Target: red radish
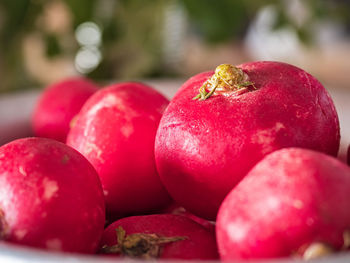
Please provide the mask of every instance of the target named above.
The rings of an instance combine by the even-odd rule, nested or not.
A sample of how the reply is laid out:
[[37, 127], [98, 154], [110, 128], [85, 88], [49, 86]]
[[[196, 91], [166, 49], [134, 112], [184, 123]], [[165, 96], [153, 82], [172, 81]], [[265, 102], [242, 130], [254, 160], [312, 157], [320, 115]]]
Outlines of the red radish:
[[347, 149], [347, 164], [350, 165], [350, 144]]
[[119, 256], [133, 257], [147, 259], [184, 259], [213, 260], [218, 258], [216, 243], [214, 233], [195, 222], [183, 216], [167, 214], [155, 214], [157, 215], [137, 216], [128, 217], [116, 221], [106, 228], [101, 241], [101, 253], [113, 253]]
[[70, 128], [70, 124], [75, 115], [78, 113], [85, 102], [91, 95], [97, 91], [97, 86], [89, 80], [82, 78], [70, 78], [72, 79], [67, 79], [49, 86], [42, 94], [37, 104], [33, 115], [32, 122], [33, 129], [35, 136], [44, 137], [55, 139], [62, 142], [66, 142], [66, 137]]
[[308, 259], [342, 249], [348, 249], [350, 245], [350, 213], [349, 206], [350, 168], [335, 158], [319, 152], [298, 148], [287, 148], [272, 153], [259, 162], [229, 194], [225, 199], [220, 208], [217, 219], [217, 239], [221, 260], [232, 261], [243, 259], [271, 258], [276, 257], [301, 256]]
[[227, 64], [221, 65], [213, 72], [205, 72], [191, 78], [180, 89], [170, 103], [161, 120], [156, 138], [155, 153], [157, 168], [163, 183], [174, 200], [196, 215], [209, 219], [214, 219], [221, 202], [228, 193], [246, 174], [253, 166], [267, 154], [284, 147], [300, 147], [313, 149], [333, 155], [337, 154], [340, 141], [338, 116], [330, 96], [321, 84], [313, 76], [298, 68], [284, 63], [274, 62], [251, 62], [236, 67]]
[[183, 207], [178, 204], [174, 203], [173, 203], [159, 212], [163, 213], [170, 214], [185, 216], [196, 222], [209, 230], [215, 232], [215, 222], [204, 219], [196, 216], [189, 212]]
[[90, 163], [78, 152], [64, 144], [51, 139], [41, 138], [26, 138], [13, 141], [0, 148], [0, 239], [24, 245], [60, 251], [90, 253], [95, 253], [103, 231], [105, 218], [104, 201], [102, 187], [96, 172]]
[[162, 184], [157, 173], [154, 158], [154, 140], [159, 121], [164, 110], [168, 104], [168, 100], [158, 92], [143, 84], [130, 82], [113, 85], [103, 89], [96, 93], [86, 102], [78, 116], [75, 125], [71, 130], [66, 143], [81, 152], [93, 165], [99, 174], [104, 189], [107, 211], [109, 215], [118, 216], [130, 213], [141, 213], [155, 210], [167, 205], [171, 200]]

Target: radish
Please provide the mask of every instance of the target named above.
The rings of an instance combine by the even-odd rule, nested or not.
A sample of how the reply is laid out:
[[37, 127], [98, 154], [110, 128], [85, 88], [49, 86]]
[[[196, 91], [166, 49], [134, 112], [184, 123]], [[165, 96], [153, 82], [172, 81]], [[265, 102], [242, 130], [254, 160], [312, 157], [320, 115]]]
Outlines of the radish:
[[42, 93], [34, 111], [32, 119], [32, 125], [35, 136], [51, 138], [62, 142], [66, 142], [66, 137], [70, 128], [70, 124], [75, 115], [78, 113], [85, 102], [91, 95], [97, 91], [97, 86], [89, 80], [82, 78], [71, 78], [51, 85]]
[[155, 214], [157, 215], [137, 216], [128, 217], [116, 221], [106, 228], [101, 241], [101, 253], [113, 254], [120, 256], [147, 259], [184, 259], [213, 260], [218, 258], [215, 236], [212, 232], [186, 217], [182, 216], [167, 214]]
[[103, 231], [105, 218], [104, 201], [102, 187], [96, 172], [90, 163], [78, 152], [64, 144], [51, 139], [41, 138], [26, 138], [13, 141], [0, 148], [0, 239], [19, 244], [59, 251], [89, 253], [95, 253]]
[[99, 175], [104, 189], [108, 217], [116, 217], [136, 213], [144, 213], [159, 209], [167, 205], [171, 199], [162, 184], [156, 170], [154, 155], [154, 140], [159, 121], [168, 101], [164, 96], [150, 87], [140, 83], [129, 82], [109, 86], [95, 93], [86, 103], [77, 117], [75, 126], [70, 131], [66, 143], [78, 150], [93, 164]]
[[349, 208], [350, 169], [347, 165], [335, 158], [319, 152], [298, 148], [287, 148], [272, 153], [259, 162], [233, 190], [226, 197], [220, 208], [217, 219], [217, 240], [221, 259], [227, 261], [246, 259], [285, 257], [301, 257], [309, 259], [349, 248], [350, 244], [350, 212]]
[[226, 64], [218, 66], [214, 72], [205, 72], [191, 78], [182, 86], [168, 106], [160, 122], [155, 144], [155, 155], [157, 168], [163, 183], [174, 200], [191, 212], [201, 217], [213, 220], [222, 201], [228, 193], [246, 174], [253, 166], [267, 154], [284, 147], [300, 147], [313, 149], [337, 156], [340, 138], [338, 117], [333, 102], [324, 87], [312, 76], [299, 68], [284, 63], [274, 62], [251, 62], [236, 67]]

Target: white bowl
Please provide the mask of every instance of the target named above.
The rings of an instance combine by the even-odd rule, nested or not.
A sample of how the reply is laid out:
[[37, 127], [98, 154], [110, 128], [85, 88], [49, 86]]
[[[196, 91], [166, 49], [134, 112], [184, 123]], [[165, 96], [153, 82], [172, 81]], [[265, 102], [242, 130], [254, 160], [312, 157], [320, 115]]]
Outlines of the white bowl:
[[[33, 109], [40, 92], [39, 90], [5, 95], [0, 98], [0, 145], [17, 138], [26, 137], [31, 136], [30, 119]], [[51, 252], [33, 248], [20, 246], [4, 242], [0, 242], [0, 263], [56, 262], [97, 262], [106, 263], [120, 261], [120, 259], [112, 258], [107, 256], [87, 255]], [[350, 121], [346, 120], [350, 118], [350, 91], [332, 89], [328, 89], [335, 103], [339, 116], [341, 131], [341, 145], [339, 155], [339, 159], [345, 161], [347, 148], [350, 142]], [[182, 81], [167, 81], [144, 81], [154, 87], [165, 95], [170, 98], [174, 95], [176, 91], [181, 85]], [[338, 263], [350, 263], [350, 253], [345, 252], [312, 261], [314, 262], [325, 263], [333, 262]], [[304, 262], [304, 261], [292, 259], [274, 259], [268, 260], [257, 261], [262, 263], [267, 262], [285, 263]]]

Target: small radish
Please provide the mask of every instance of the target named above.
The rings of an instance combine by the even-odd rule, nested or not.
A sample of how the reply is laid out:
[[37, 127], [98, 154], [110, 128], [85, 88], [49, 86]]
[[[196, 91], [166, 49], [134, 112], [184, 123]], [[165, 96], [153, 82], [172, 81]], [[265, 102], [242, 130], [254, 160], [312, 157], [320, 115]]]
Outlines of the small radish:
[[155, 214], [157, 215], [134, 216], [121, 219], [116, 221], [106, 228], [101, 241], [101, 253], [114, 254], [117, 256], [145, 259], [184, 259], [213, 260], [218, 258], [215, 236], [213, 233], [197, 223], [183, 216], [167, 214]]
[[338, 117], [333, 102], [324, 87], [313, 77], [301, 69], [284, 63], [274, 62], [251, 62], [236, 67], [226, 64], [218, 66], [214, 72], [205, 72], [191, 78], [179, 90], [168, 106], [160, 122], [155, 145], [155, 155], [157, 168], [163, 183], [174, 200], [191, 212], [201, 217], [213, 220], [222, 201], [227, 194], [246, 174], [253, 166], [267, 154], [284, 147], [297, 147], [308, 148], [334, 155], [338, 152], [340, 138]]
[[339, 160], [326, 154], [310, 150], [298, 148], [287, 148], [272, 153], [259, 162], [233, 190], [226, 197], [219, 210], [216, 229], [218, 246], [221, 259], [227, 261], [233, 261], [245, 259], [253, 259], [285, 257], [302, 257], [306, 260], [341, 250], [347, 250], [350, 245], [350, 213], [349, 206], [350, 168]]
[[45, 137], [54, 139], [62, 142], [66, 142], [66, 137], [70, 128], [70, 124], [75, 115], [78, 113], [85, 102], [91, 95], [97, 91], [97, 86], [89, 80], [82, 78], [71, 78], [54, 84], [50, 86], [42, 93], [34, 111], [32, 119], [32, 123], [34, 134], [39, 137]]
[[167, 205], [171, 199], [162, 184], [156, 170], [154, 155], [154, 140], [159, 121], [168, 101], [162, 94], [143, 84], [130, 82], [112, 85], [97, 92], [88, 100], [77, 117], [75, 126], [70, 130], [67, 140], [67, 144], [73, 147], [83, 154], [93, 165], [100, 176], [104, 190], [108, 217], [114, 217], [136, 213], [144, 213], [159, 209]]
[[41, 138], [26, 138], [13, 141], [0, 148], [0, 239], [19, 244], [59, 251], [89, 253], [95, 253], [104, 228], [105, 216], [103, 192], [97, 173], [89, 162], [78, 152], [64, 144], [51, 139]]

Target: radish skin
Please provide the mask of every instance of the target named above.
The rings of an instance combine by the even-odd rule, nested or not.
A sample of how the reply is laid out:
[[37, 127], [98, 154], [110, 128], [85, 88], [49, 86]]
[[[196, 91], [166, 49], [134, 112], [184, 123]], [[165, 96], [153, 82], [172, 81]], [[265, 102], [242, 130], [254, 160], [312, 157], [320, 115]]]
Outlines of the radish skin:
[[348, 208], [350, 183], [350, 167], [335, 158], [319, 152], [298, 148], [287, 148], [272, 153], [259, 162], [246, 176], [228, 195], [222, 204], [218, 213], [216, 229], [217, 240], [221, 259], [225, 261], [232, 261], [244, 259], [254, 259], [288, 257], [301, 257], [308, 259], [318, 257], [349, 248], [350, 213]]
[[215, 222], [213, 221], [209, 221], [205, 219], [198, 217], [187, 211], [186, 209], [175, 203], [173, 203], [159, 212], [162, 214], [170, 214], [179, 215], [187, 217], [201, 225], [210, 231], [212, 231], [214, 234], [215, 232]]
[[98, 86], [88, 79], [80, 78], [70, 78], [53, 84], [43, 91], [35, 108], [32, 118], [32, 125], [35, 136], [54, 139], [65, 143], [67, 135], [69, 131], [72, 120], [79, 111], [87, 99], [98, 90]]
[[338, 116], [331, 98], [323, 86], [313, 76], [298, 68], [281, 62], [251, 62], [239, 66], [242, 71], [242, 77], [231, 80], [235, 84], [227, 89], [220, 87], [208, 98], [203, 97], [210, 92], [209, 86], [219, 82], [215, 72], [201, 73], [189, 79], [176, 94], [163, 114], [156, 137], [155, 154], [157, 168], [163, 183], [174, 200], [190, 212], [207, 219], [214, 220], [221, 202], [228, 193], [247, 173], [251, 168], [267, 154], [285, 147], [303, 147], [327, 153], [336, 157], [339, 147], [340, 136]]
[[78, 152], [64, 144], [51, 139], [41, 138], [26, 138], [13, 141], [0, 148], [0, 239], [18, 244], [58, 251], [86, 253], [95, 253], [102, 234], [105, 220], [105, 208], [102, 187], [96, 171], [88, 161]]
[[[105, 251], [107, 247], [115, 246], [119, 244], [117, 237], [116, 230], [121, 227], [126, 232], [126, 236], [134, 234], [143, 234], [155, 236], [155, 237], [169, 239], [169, 242], [165, 242], [158, 247], [159, 251], [156, 255], [150, 255], [150, 252], [140, 247], [148, 247], [143, 244], [139, 246], [135, 242], [135, 248], [136, 252], [142, 250], [145, 252], [134, 256], [135, 258], [152, 259], [159, 259], [208, 260], [213, 260], [218, 259], [217, 248], [214, 233], [188, 218], [183, 216], [167, 214], [154, 214], [156, 215], [137, 216], [127, 217], [116, 221], [105, 229], [101, 242], [101, 249]], [[117, 257], [128, 256], [122, 253], [110, 254]]]
[[137, 213], [147, 213], [161, 208], [167, 205], [171, 200], [167, 192], [161, 182], [156, 169], [154, 157], [154, 143], [156, 131], [163, 112], [169, 101], [162, 95], [150, 87], [141, 83], [127, 82], [109, 86], [102, 89], [93, 95], [86, 103], [77, 117], [75, 126], [70, 130], [66, 143], [81, 152], [92, 164], [99, 174], [104, 190], [108, 217], [114, 218]]

